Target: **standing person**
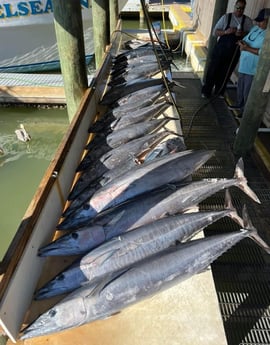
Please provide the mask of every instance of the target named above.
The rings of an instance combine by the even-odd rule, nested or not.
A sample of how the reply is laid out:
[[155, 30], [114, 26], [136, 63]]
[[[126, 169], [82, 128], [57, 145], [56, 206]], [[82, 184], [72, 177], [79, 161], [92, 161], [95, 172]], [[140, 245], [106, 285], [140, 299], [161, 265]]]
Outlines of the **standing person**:
[[217, 22], [213, 30], [213, 36], [217, 37], [217, 42], [214, 48], [206, 75], [204, 84], [202, 88], [202, 97], [210, 98], [212, 93], [213, 87], [215, 95], [223, 96], [227, 83], [238, 62], [240, 54], [237, 41], [243, 38], [250, 30], [253, 25], [252, 19], [244, 14], [246, 4], [246, 0], [237, 0], [234, 7], [234, 12], [225, 14]]
[[250, 30], [249, 34], [244, 37], [243, 40], [238, 42], [240, 49], [240, 57], [238, 71], [237, 101], [237, 105], [234, 105], [227, 107], [231, 110], [237, 110], [241, 113], [247, 100], [248, 96], [254, 76], [256, 72], [260, 51], [262, 47], [270, 14], [270, 8], [265, 8], [260, 11], [258, 15], [254, 20], [257, 24]]

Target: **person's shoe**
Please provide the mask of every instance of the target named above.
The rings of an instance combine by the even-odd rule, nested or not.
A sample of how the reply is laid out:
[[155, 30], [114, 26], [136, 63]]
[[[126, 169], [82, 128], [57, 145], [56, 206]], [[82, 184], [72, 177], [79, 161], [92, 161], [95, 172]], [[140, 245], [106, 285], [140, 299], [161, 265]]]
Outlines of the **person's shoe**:
[[240, 111], [241, 109], [242, 108], [236, 105], [229, 105], [228, 108], [230, 110]]

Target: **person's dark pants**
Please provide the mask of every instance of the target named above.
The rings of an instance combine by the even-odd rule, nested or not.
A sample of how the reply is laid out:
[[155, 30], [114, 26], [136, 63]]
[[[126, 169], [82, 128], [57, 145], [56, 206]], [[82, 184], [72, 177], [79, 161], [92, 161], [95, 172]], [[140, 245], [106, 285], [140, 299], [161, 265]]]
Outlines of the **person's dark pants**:
[[212, 93], [213, 88], [215, 89], [213, 93], [223, 95], [225, 91], [227, 83], [230, 79], [231, 75], [235, 68], [239, 59], [240, 54], [238, 46], [236, 44], [234, 50], [229, 51], [222, 47], [217, 44], [213, 51], [210, 63], [209, 63], [206, 75], [204, 84], [202, 88], [202, 92], [206, 97], [210, 97]]
[[238, 78], [237, 97], [237, 106], [238, 106], [243, 109], [246, 103], [251, 87], [254, 76], [241, 73], [240, 72]]

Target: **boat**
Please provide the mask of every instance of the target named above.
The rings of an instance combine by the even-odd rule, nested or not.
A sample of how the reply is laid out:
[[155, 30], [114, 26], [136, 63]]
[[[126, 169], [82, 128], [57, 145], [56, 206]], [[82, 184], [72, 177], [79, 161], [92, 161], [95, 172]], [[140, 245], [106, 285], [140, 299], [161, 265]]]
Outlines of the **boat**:
[[[20, 342], [20, 333], [33, 319], [46, 310], [60, 298], [58, 297], [52, 301], [35, 301], [33, 298], [36, 288], [41, 285], [58, 272], [69, 265], [76, 257], [59, 257], [45, 258], [38, 255], [38, 249], [60, 236], [62, 232], [56, 230], [67, 203], [68, 196], [74, 184], [79, 177], [77, 171], [78, 165], [86, 155], [86, 145], [90, 144], [94, 137], [86, 130], [105, 113], [107, 107], [100, 103], [107, 91], [113, 57], [118, 53], [124, 39], [129, 39], [130, 35], [123, 35], [119, 27], [114, 34], [110, 48], [106, 52], [101, 67], [97, 70], [90, 87], [86, 90], [82, 103], [74, 117], [68, 130], [46, 172], [25, 214], [14, 238], [1, 264], [0, 301], [0, 326], [11, 342]], [[147, 344], [182, 343], [188, 326], [196, 324], [198, 332], [211, 332], [213, 338], [223, 341], [224, 335], [217, 304], [216, 299], [209, 300], [209, 291], [215, 296], [210, 270], [190, 279], [188, 285], [178, 285], [143, 303], [139, 307], [135, 305], [108, 319], [99, 321], [52, 335], [46, 336], [46, 343], [51, 344], [55, 343], [68, 345], [77, 342], [81, 344], [88, 343], [101, 343], [105, 345], [142, 343]], [[172, 104], [165, 113], [174, 118], [171, 122], [170, 131], [182, 135], [178, 112], [171, 97]], [[208, 308], [207, 302], [211, 307], [211, 314], [208, 319], [208, 324], [199, 322], [201, 316], [199, 310]], [[27, 339], [27, 344], [40, 344], [40, 338]], [[202, 301], [198, 304], [194, 298], [194, 293]], [[169, 69], [166, 73], [167, 79], [171, 78]], [[179, 327], [184, 329], [179, 332]], [[215, 328], [210, 321], [214, 322]]]
[[[0, 3], [1, 14], [0, 19], [0, 40], [6, 44], [5, 49], [1, 49], [0, 56], [0, 72], [5, 73], [21, 73], [51, 71], [60, 70], [60, 64], [56, 40], [54, 25], [53, 8], [51, 0], [43, 0], [36, 2], [31, 1], [9, 0], [2, 0]], [[91, 6], [89, 0], [82, 0], [81, 2], [84, 34], [86, 59], [87, 65], [91, 62], [94, 53], [92, 20]]]

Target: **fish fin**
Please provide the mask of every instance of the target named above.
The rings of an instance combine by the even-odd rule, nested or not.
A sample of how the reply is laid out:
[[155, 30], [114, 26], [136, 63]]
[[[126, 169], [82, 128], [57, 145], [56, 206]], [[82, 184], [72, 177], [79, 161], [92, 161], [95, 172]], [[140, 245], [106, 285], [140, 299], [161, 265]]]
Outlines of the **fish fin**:
[[94, 284], [93, 288], [89, 294], [86, 296], [88, 297], [96, 295], [99, 295], [102, 291], [105, 288], [112, 282], [124, 274], [131, 269], [130, 267], [113, 273], [109, 275], [104, 279], [100, 282], [96, 284]]
[[225, 209], [232, 211], [227, 215], [238, 224], [241, 226], [239, 227], [244, 227], [244, 223], [243, 219], [239, 216], [235, 208], [232, 203], [231, 195], [230, 194], [229, 189], [226, 189], [225, 192]]
[[118, 118], [111, 123], [111, 129], [113, 129], [117, 126], [121, 119], [121, 118], [122, 117]]
[[262, 239], [257, 230], [252, 223], [248, 213], [246, 205], [243, 206], [242, 215], [243, 213], [244, 228], [241, 230], [248, 230], [248, 236], [257, 244], [269, 254], [270, 254], [270, 246]]
[[181, 211], [181, 213], [190, 213], [199, 212], [200, 210], [198, 205], [194, 205], [189, 207]]
[[237, 163], [236, 166], [234, 174], [234, 178], [236, 178], [239, 182], [239, 188], [252, 199], [256, 202], [260, 204], [261, 203], [258, 197], [257, 196], [248, 185], [247, 182], [247, 180], [244, 174], [244, 163], [242, 158], [240, 158]]
[[107, 226], [112, 226], [116, 224], [120, 219], [124, 217], [125, 213], [125, 210], [121, 210], [123, 211], [118, 212], [115, 217], [114, 217], [107, 223], [106, 224], [104, 227], [106, 231], [106, 229]]
[[[100, 255], [99, 255], [92, 260], [91, 263], [95, 263], [97, 266], [100, 265], [101, 265], [112, 257], [118, 250], [119, 249], [110, 250], [110, 249], [104, 253]], [[117, 241], [114, 238], [112, 241]], [[97, 247], [97, 251], [99, 248], [100, 247]], [[119, 239], [117, 239], [117, 240], [119, 243]], [[110, 240], [110, 244], [112, 243]], [[88, 264], [89, 266], [89, 263]]]
[[166, 184], [166, 187], [171, 190], [174, 191], [176, 191], [177, 190], [177, 186], [174, 184]]

